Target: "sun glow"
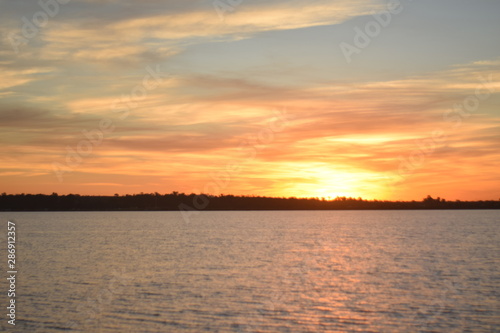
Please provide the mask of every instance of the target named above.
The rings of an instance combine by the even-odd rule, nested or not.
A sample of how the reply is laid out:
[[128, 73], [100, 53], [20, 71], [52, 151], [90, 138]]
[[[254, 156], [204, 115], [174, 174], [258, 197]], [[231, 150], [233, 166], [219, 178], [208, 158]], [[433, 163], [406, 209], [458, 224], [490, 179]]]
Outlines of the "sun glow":
[[302, 181], [286, 191], [293, 196], [302, 197], [307, 197], [334, 198], [338, 196], [343, 197], [368, 198], [372, 197], [371, 193], [377, 190], [375, 185], [369, 184], [369, 179], [374, 177], [366, 172], [353, 170], [349, 171], [334, 167], [322, 166], [318, 166], [301, 172]]

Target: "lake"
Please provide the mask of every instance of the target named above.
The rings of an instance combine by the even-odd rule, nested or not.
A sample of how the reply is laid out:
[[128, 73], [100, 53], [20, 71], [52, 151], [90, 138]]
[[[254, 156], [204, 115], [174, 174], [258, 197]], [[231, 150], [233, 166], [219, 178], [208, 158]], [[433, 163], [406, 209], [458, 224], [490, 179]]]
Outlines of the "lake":
[[[178, 212], [2, 212], [2, 263], [1, 306], [3, 310], [0, 329], [19, 332], [177, 332], [500, 332], [500, 211], [486, 211], [309, 211], [201, 212], [186, 223]], [[6, 241], [8, 219], [16, 223], [17, 274], [16, 279], [16, 327], [7, 324]]]

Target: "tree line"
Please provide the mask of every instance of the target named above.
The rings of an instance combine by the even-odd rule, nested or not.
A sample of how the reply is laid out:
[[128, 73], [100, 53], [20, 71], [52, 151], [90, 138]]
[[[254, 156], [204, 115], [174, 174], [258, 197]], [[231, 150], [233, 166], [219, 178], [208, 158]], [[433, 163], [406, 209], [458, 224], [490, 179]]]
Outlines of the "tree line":
[[500, 209], [500, 201], [489, 200], [485, 201], [448, 201], [444, 199], [428, 196], [420, 201], [395, 201], [365, 200], [360, 198], [338, 197], [334, 199], [316, 198], [276, 197], [252, 196], [188, 194], [175, 192], [168, 194], [146, 193], [108, 196], [69, 194], [65, 195], [51, 194], [11, 194], [1, 193], [0, 198], [0, 211], [135, 211], [158, 210], [164, 211], [185, 210], [387, 210], [440, 209]]

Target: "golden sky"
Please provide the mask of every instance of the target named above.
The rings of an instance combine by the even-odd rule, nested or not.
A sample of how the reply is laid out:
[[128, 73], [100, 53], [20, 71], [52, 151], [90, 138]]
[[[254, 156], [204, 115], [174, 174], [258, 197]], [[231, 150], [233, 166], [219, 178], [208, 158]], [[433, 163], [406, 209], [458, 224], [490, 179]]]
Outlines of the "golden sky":
[[0, 0], [2, 36], [0, 47], [0, 191], [10, 193], [41, 193], [120, 194], [146, 192], [172, 192], [312, 197], [354, 196], [370, 199], [419, 200], [428, 194], [452, 200], [500, 199], [500, 47], [496, 39], [500, 32], [499, 1], [346, 1], [228, 1], [159, 1], [49, 0], [45, 2]]

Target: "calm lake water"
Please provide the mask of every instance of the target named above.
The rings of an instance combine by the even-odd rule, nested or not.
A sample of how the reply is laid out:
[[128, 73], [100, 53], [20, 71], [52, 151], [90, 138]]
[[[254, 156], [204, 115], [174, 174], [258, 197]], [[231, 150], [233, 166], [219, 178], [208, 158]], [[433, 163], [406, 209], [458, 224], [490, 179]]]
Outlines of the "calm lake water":
[[[200, 332], [500, 332], [500, 211], [275, 211], [271, 212], [202, 212], [186, 223], [178, 212], [88, 212], [0, 213], [3, 233], [1, 244], [2, 263], [1, 306], [3, 311], [0, 329], [19, 332]], [[17, 226], [17, 326], [7, 325], [6, 243], [7, 219], [15, 221]]]

